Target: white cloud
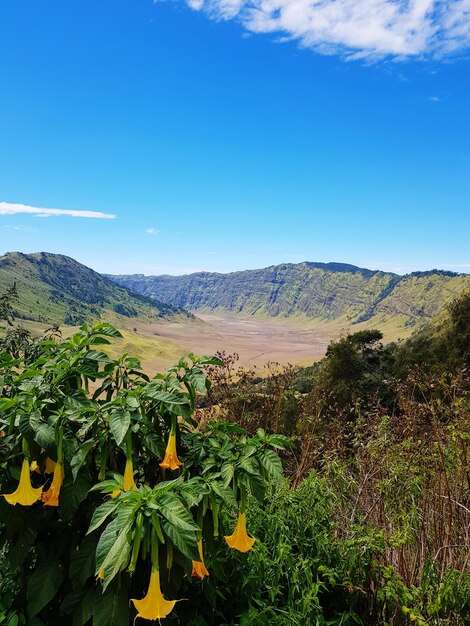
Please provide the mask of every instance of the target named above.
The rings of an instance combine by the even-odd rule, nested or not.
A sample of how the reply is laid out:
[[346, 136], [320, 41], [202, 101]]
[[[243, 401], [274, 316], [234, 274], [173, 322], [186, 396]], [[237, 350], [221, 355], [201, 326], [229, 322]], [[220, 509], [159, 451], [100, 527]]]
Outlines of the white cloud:
[[391, 56], [397, 59], [427, 56], [440, 57], [470, 48], [470, 0], [185, 0], [193, 10], [202, 10], [215, 20], [238, 19], [248, 31], [255, 33], [271, 33], [281, 36], [281, 40], [290, 39], [298, 40], [302, 46], [312, 48], [323, 54], [335, 54], [340, 53], [349, 58], [379, 58]]
[[146, 233], [150, 235], [155, 235], [159, 232], [158, 229], [157, 229], [153, 227], [150, 227], [146, 229]]
[[41, 208], [29, 206], [21, 204], [10, 203], [4, 202], [0, 202], [0, 215], [30, 214], [36, 217], [42, 217], [61, 216], [63, 215], [80, 218], [101, 219], [112, 219], [116, 218], [116, 215], [93, 211], [83, 210], [71, 210], [48, 208]]
[[3, 229], [16, 232], [27, 233], [35, 233], [40, 232], [38, 229], [34, 228], [27, 227], [19, 225], [5, 225]]

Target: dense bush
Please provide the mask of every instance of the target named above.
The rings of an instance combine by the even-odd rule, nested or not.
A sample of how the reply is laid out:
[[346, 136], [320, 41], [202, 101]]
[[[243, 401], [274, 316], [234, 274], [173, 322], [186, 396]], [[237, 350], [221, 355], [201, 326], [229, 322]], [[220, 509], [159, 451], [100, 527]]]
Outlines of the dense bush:
[[[358, 332], [330, 345], [325, 360], [303, 371], [271, 365], [263, 372], [238, 368], [236, 356], [182, 359], [173, 369], [149, 379], [130, 356], [113, 361], [100, 348], [117, 333], [110, 325], [85, 326], [72, 338], [63, 342], [56, 327], [36, 341], [23, 329], [10, 330], [1, 342], [0, 451], [0, 509], [0, 625], [129, 626], [137, 611], [146, 617], [166, 617], [166, 624], [193, 626], [466, 626], [470, 621], [470, 377], [467, 369], [470, 299], [465, 296], [451, 307], [440, 327], [422, 331], [404, 345], [383, 346], [378, 331]], [[21, 466], [28, 497], [37, 499], [29, 506], [15, 505]], [[0, 302], [5, 316], [12, 322], [7, 298]], [[274, 449], [284, 458], [288, 480], [282, 478], [281, 462]], [[51, 480], [51, 459], [57, 463]], [[246, 533], [244, 511], [251, 531]]]
[[282, 464], [272, 448], [282, 449], [289, 440], [259, 431], [252, 438], [236, 425], [211, 423], [202, 430], [192, 418], [198, 395], [206, 392], [210, 384], [201, 367], [218, 365], [218, 359], [191, 355], [163, 374], [150, 378], [139, 370], [138, 360], [125, 356], [114, 362], [99, 348], [120, 335], [109, 323], [83, 327], [69, 339], [61, 342], [55, 329], [43, 340], [33, 340], [27, 335], [8, 334], [0, 354], [0, 376], [2, 383], [0, 402], [0, 546], [4, 557], [0, 598], [0, 624], [26, 623], [30, 626], [58, 626], [66, 622], [78, 626], [128, 626], [135, 616], [155, 621], [179, 610], [175, 600], [164, 599], [161, 588], [168, 597], [177, 597], [184, 575], [203, 580], [209, 573], [204, 563], [204, 552], [214, 550], [225, 532], [224, 550], [250, 551], [255, 540], [247, 534], [247, 499], [250, 495], [262, 503], [268, 479], [282, 477]]

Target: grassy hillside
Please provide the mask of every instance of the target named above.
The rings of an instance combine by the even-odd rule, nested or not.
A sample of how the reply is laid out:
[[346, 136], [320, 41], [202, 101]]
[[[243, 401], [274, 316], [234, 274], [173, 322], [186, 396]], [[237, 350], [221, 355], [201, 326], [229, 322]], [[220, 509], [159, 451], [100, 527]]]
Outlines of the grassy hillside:
[[390, 273], [359, 268], [351, 265], [335, 263], [326, 264], [305, 262], [298, 264], [283, 264], [262, 269], [223, 274], [203, 272], [184, 276], [153, 276], [135, 275], [110, 277], [118, 283], [149, 297], [193, 310], [206, 311], [222, 310], [245, 315], [264, 315], [272, 317], [304, 316], [311, 318], [330, 320], [340, 318], [349, 319], [352, 323], [371, 322], [385, 324], [393, 320], [401, 327], [414, 325], [422, 320], [432, 318], [443, 305], [465, 289], [470, 287], [470, 275], [461, 275], [435, 270], [403, 276]]
[[19, 296], [18, 301], [14, 303], [15, 316], [22, 319], [48, 323], [75, 325], [80, 324], [87, 320], [97, 319], [110, 312], [127, 317], [163, 318], [172, 319], [176, 317], [189, 318], [190, 314], [175, 306], [153, 300], [122, 287], [67, 256], [47, 253], [24, 254], [13, 252], [0, 257], [0, 294], [15, 282]]

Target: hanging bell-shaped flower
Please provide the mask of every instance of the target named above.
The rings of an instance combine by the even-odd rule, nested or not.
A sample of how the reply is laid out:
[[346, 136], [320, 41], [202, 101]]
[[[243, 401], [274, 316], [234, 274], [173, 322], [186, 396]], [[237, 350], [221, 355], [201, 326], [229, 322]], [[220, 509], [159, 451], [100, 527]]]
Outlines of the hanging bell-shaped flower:
[[131, 599], [138, 613], [136, 617], [152, 621], [163, 619], [169, 615], [174, 608], [177, 601], [169, 601], [164, 598], [160, 586], [160, 579], [159, 570], [152, 566], [151, 575], [148, 590], [146, 596], [140, 600], [135, 599]]
[[61, 463], [57, 463], [55, 466], [52, 482], [48, 490], [42, 494], [41, 498], [45, 505], [46, 506], [59, 506], [59, 496], [65, 475], [63, 466]]
[[25, 458], [22, 464], [20, 479], [17, 489], [12, 494], [3, 494], [7, 502], [12, 505], [19, 504], [25, 506], [30, 506], [41, 499], [42, 488], [33, 488], [31, 484], [30, 475], [30, 466], [29, 461]]
[[241, 552], [246, 552], [251, 549], [256, 539], [248, 536], [246, 528], [246, 513], [242, 511], [239, 515], [234, 532], [231, 536], [225, 536], [225, 539], [228, 546]]
[[198, 542], [198, 549], [200, 560], [198, 561], [192, 561], [192, 576], [198, 578], [202, 580], [209, 575], [209, 573], [205, 565], [203, 556], [202, 537]]

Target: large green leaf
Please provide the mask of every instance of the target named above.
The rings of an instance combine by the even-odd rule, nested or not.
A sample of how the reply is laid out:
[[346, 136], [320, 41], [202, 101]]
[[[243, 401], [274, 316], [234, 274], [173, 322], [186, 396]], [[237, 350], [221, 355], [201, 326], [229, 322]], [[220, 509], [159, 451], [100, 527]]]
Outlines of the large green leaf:
[[94, 575], [95, 567], [94, 569], [97, 539], [94, 535], [93, 537], [85, 537], [78, 549], [74, 550], [71, 555], [71, 561], [69, 571], [70, 580], [74, 589], [80, 590], [84, 585], [88, 578]]
[[117, 508], [118, 502], [114, 499], [109, 499], [101, 505], [94, 511], [87, 534], [91, 533], [103, 523], [112, 512]]
[[171, 540], [178, 550], [184, 555], [191, 560], [199, 560], [197, 545], [197, 536], [195, 531], [185, 531], [176, 527], [164, 519], [162, 523], [164, 532]]
[[45, 449], [49, 447], [54, 445], [55, 441], [55, 433], [54, 428], [49, 425], [45, 423], [40, 423], [37, 428], [35, 435], [35, 440], [40, 447]]
[[74, 481], [76, 480], [79, 471], [85, 462], [89, 452], [95, 445], [95, 440], [89, 440], [82, 443], [73, 457], [70, 463], [71, 468]]
[[54, 597], [58, 590], [61, 584], [63, 576], [63, 565], [58, 561], [48, 561], [39, 565], [27, 579], [26, 595], [27, 603], [26, 610], [29, 617], [31, 618], [38, 614]]
[[67, 522], [71, 520], [76, 510], [83, 500], [87, 497], [90, 486], [90, 483], [88, 473], [85, 468], [82, 467], [79, 471], [74, 483], [72, 474], [66, 472], [64, 482], [61, 489], [59, 501], [59, 512], [62, 519]]
[[259, 460], [264, 469], [268, 472], [269, 475], [276, 479], [281, 479], [283, 476], [283, 472], [282, 463], [278, 455], [272, 450], [267, 449], [262, 451], [259, 455]]
[[98, 542], [96, 553], [96, 560], [95, 575], [102, 569], [102, 565], [109, 551], [117, 538], [118, 530], [117, 520], [113, 519], [106, 527], [103, 531]]
[[216, 480], [212, 480], [210, 484], [213, 491], [227, 504], [235, 507], [237, 503], [233, 490], [226, 486], [222, 483]]
[[40, 412], [36, 410], [22, 413], [19, 420], [18, 427], [21, 434], [25, 438], [30, 440], [34, 439], [40, 424]]
[[128, 565], [129, 561], [131, 546], [128, 535], [132, 524], [130, 522], [120, 530], [114, 542], [110, 547], [105, 557], [102, 561], [100, 566], [100, 570], [104, 570], [104, 576], [103, 589], [105, 590], [118, 572], [125, 568]]
[[129, 429], [130, 424], [131, 420], [131, 416], [130, 412], [122, 409], [117, 409], [111, 413], [109, 423], [110, 429], [117, 444], [120, 446], [124, 439]]
[[93, 626], [129, 626], [129, 605], [127, 589], [119, 586], [118, 581], [115, 581], [114, 585], [110, 585], [102, 594], [99, 589], [96, 591], [93, 612]]
[[226, 462], [222, 465], [221, 470], [221, 475], [225, 486], [228, 486], [232, 480], [234, 475], [234, 466], [231, 462]]
[[187, 397], [181, 393], [175, 393], [164, 391], [153, 383], [149, 383], [145, 388], [146, 395], [150, 398], [159, 402], [163, 405], [168, 412], [180, 416], [187, 418], [191, 417], [191, 408]]
[[176, 496], [170, 494], [166, 494], [158, 499], [158, 506], [163, 516], [172, 524], [177, 528], [186, 531], [197, 531], [198, 527], [194, 522], [192, 516], [182, 503]]

